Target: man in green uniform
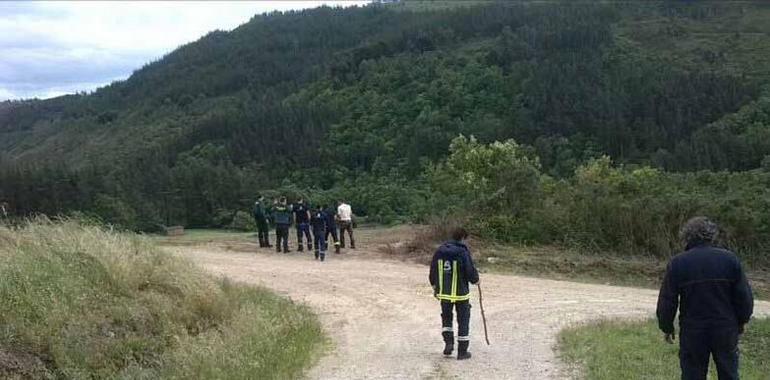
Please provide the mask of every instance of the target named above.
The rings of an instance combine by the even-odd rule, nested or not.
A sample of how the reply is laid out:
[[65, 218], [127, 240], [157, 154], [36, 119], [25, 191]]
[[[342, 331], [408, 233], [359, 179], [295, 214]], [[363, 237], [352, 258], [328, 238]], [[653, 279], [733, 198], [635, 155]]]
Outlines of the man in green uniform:
[[259, 244], [260, 248], [267, 247], [272, 247], [269, 243], [268, 220], [264, 205], [264, 197], [260, 195], [254, 205], [253, 211], [253, 215], [257, 228]]

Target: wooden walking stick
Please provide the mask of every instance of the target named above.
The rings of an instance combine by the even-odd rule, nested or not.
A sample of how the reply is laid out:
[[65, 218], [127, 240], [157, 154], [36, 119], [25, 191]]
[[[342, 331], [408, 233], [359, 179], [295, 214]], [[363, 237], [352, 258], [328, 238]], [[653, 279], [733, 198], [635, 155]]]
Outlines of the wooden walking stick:
[[482, 291], [480, 285], [480, 283], [477, 283], [477, 285], [479, 293], [479, 303], [481, 311], [482, 319], [484, 328], [485, 338], [487, 345], [491, 345], [490, 344], [488, 337], [487, 324], [483, 305], [482, 298]]

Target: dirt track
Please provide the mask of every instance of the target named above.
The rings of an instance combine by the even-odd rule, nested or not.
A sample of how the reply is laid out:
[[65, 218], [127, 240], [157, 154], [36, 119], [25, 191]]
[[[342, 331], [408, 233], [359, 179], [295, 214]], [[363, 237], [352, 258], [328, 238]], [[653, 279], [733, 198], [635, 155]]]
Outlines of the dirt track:
[[[481, 274], [491, 345], [485, 345], [478, 304], [477, 293], [473, 291], [471, 329], [471, 360], [461, 362], [441, 356], [442, 347], [439, 310], [427, 281], [427, 267], [384, 258], [377, 248], [383, 244], [397, 242], [409, 235], [403, 226], [395, 229], [357, 230], [359, 246], [365, 248], [339, 255], [332, 254], [324, 264], [314, 261], [309, 253], [277, 254], [269, 250], [260, 250], [258, 254], [243, 251], [254, 246], [236, 246], [231, 250], [214, 245], [179, 248], [174, 249], [212, 272], [240, 281], [263, 285], [315, 309], [334, 344], [333, 351], [322, 359], [307, 375], [313, 379], [431, 379], [435, 378], [506, 379], [562, 379], [570, 377], [561, 364], [554, 349], [558, 331], [573, 323], [602, 318], [649, 318], [654, 312], [657, 292], [653, 290], [595, 285], [513, 276]], [[770, 304], [762, 302], [756, 304], [757, 314], [770, 315]]]

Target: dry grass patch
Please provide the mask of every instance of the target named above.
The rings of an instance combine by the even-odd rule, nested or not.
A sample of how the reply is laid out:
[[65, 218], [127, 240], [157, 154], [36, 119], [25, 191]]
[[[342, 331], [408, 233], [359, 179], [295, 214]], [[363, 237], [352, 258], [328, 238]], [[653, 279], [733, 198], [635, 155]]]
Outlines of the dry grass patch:
[[54, 222], [39, 220], [14, 228], [0, 226], [0, 307], [4, 312], [0, 314], [0, 373], [3, 377], [40, 378], [252, 378], [258, 372], [261, 378], [284, 378], [298, 376], [307, 365], [322, 340], [320, 325], [310, 310], [282, 299], [265, 290], [235, 285], [211, 277], [186, 260], [161, 252], [149, 239], [132, 234], [116, 233], [74, 222]]

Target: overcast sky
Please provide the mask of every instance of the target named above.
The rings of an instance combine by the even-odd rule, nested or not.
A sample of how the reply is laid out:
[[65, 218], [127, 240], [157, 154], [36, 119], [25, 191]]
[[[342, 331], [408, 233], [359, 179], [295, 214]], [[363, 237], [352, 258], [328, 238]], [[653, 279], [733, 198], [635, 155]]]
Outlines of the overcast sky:
[[322, 5], [339, 6], [364, 5], [370, 1], [347, 1], [317, 0], [307, 1], [158, 2], [25, 2], [0, 2], [0, 100], [27, 98], [47, 98], [82, 91], [90, 91], [118, 79], [125, 79], [136, 69], [185, 43], [193, 41], [213, 30], [230, 30], [249, 20], [253, 15], [272, 11], [311, 8]]

